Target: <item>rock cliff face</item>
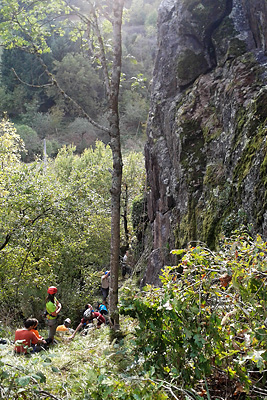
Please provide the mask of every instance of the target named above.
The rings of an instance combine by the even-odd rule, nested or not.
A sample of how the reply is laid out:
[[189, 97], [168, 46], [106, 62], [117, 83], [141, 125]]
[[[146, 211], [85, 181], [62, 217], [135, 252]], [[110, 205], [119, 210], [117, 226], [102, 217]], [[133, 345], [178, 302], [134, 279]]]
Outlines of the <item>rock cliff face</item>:
[[267, 85], [267, 0], [163, 0], [159, 9], [158, 30], [158, 51], [152, 85], [152, 100], [147, 134], [148, 140], [145, 149], [148, 184], [148, 213], [153, 239], [153, 244], [148, 260], [148, 266], [142, 283], [158, 283], [158, 275], [163, 265], [172, 265], [170, 249], [185, 247], [189, 242], [201, 241], [214, 248], [221, 233], [228, 235], [243, 224], [249, 227], [252, 235], [258, 233], [267, 239], [267, 213], [266, 209], [267, 191]]

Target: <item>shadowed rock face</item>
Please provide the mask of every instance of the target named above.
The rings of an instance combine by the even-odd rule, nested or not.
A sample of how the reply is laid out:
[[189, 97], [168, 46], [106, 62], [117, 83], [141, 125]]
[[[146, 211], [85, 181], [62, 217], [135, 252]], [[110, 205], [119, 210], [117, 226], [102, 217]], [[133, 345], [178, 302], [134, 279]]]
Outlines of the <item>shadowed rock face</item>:
[[153, 236], [153, 245], [148, 262], [147, 270], [142, 283], [159, 283], [158, 275], [163, 265], [173, 265], [170, 249], [186, 246], [190, 241], [202, 241], [212, 248], [216, 246], [220, 233], [228, 235], [243, 224], [249, 226], [253, 235], [258, 233], [267, 238], [266, 184], [267, 178], [267, 57], [267, 0], [163, 0], [159, 9], [158, 30], [158, 51], [152, 85], [152, 98], [145, 151], [148, 180], [148, 214]]

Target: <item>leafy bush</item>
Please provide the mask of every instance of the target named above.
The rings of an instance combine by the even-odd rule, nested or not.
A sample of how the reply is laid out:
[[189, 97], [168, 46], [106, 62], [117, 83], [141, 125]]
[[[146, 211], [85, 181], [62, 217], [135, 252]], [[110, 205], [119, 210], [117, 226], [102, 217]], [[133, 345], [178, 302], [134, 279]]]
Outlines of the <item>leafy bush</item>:
[[138, 318], [139, 325], [136, 331], [136, 354], [139, 359], [145, 358], [144, 366], [146, 370], [158, 377], [179, 382], [184, 387], [190, 388], [208, 376], [215, 376], [218, 371], [224, 371], [226, 381], [230, 378], [241, 382], [241, 391], [248, 391], [256, 386], [256, 378], [266, 380], [267, 348], [266, 306], [267, 266], [266, 262], [267, 244], [259, 237], [254, 241], [248, 236], [244, 235], [225, 240], [220, 251], [214, 253], [200, 245], [182, 250], [175, 250], [171, 252], [181, 258], [177, 266], [164, 268], [161, 278], [162, 288], [155, 288], [148, 285], [143, 292], [134, 294], [126, 289], [121, 304], [121, 313]]

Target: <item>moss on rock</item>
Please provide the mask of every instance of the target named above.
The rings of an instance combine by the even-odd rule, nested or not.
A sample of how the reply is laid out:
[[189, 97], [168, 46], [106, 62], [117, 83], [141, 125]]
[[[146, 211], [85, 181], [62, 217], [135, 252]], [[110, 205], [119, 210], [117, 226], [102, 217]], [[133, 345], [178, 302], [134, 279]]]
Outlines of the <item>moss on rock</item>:
[[177, 76], [182, 86], [186, 82], [190, 82], [197, 78], [201, 74], [206, 72], [208, 68], [208, 64], [206, 59], [204, 53], [200, 53], [198, 54], [187, 48], [178, 58], [177, 65]]
[[190, 191], [194, 191], [197, 186], [202, 185], [203, 177], [203, 169], [205, 169], [206, 158], [203, 150], [204, 142], [205, 144], [203, 135], [199, 121], [195, 120], [186, 120], [180, 125], [181, 131], [180, 135], [181, 141], [181, 156], [180, 161], [183, 168], [188, 171], [187, 174], [187, 183]]
[[218, 162], [220, 163], [208, 165], [206, 169], [206, 173], [204, 179], [204, 186], [207, 187], [215, 187], [223, 185], [225, 182], [225, 170], [224, 166], [222, 162]]
[[248, 174], [255, 160], [255, 157], [262, 147], [264, 143], [266, 135], [266, 129], [258, 129], [258, 132], [251, 139], [247, 144], [243, 152], [241, 157], [236, 166], [234, 170], [234, 179], [238, 182], [239, 187]]
[[235, 58], [240, 56], [244, 54], [247, 50], [246, 43], [243, 41], [237, 38], [232, 38], [229, 43], [226, 57], [229, 58]]

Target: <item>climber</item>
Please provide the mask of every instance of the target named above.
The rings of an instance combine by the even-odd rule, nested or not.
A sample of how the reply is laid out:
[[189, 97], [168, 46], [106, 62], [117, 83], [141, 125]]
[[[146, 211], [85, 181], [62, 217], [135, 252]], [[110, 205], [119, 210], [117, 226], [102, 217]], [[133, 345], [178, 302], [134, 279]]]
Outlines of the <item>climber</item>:
[[61, 310], [62, 306], [61, 305], [55, 296], [57, 292], [57, 288], [54, 286], [52, 286], [48, 288], [47, 292], [48, 294], [46, 298], [46, 313], [47, 323], [49, 330], [49, 340], [50, 338], [52, 343], [53, 343], [56, 330], [57, 326], [57, 321], [58, 315]]
[[73, 339], [78, 331], [83, 327], [85, 327], [95, 319], [97, 319], [97, 328], [101, 328], [99, 327], [103, 324], [105, 324], [105, 317], [101, 314], [98, 312], [92, 311], [91, 309], [87, 309], [84, 313], [80, 323], [77, 327], [73, 334], [71, 335], [69, 339]]

